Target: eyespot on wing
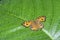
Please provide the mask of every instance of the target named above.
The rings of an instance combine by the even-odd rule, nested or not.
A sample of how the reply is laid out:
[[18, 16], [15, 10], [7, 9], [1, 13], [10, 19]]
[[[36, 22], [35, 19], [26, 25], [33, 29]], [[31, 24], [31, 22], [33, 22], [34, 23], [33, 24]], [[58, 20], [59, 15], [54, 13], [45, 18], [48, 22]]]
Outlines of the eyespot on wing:
[[46, 16], [40, 16], [42, 17], [38, 17], [37, 20], [37, 21], [42, 22], [46, 21]]
[[26, 21], [22, 24], [26, 27], [29, 27], [31, 25], [31, 21]]

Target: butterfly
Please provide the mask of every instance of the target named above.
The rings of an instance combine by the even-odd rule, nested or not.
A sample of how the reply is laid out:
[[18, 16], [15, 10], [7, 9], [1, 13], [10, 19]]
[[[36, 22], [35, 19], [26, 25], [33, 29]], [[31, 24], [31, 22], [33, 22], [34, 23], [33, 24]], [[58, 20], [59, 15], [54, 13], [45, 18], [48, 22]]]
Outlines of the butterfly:
[[46, 21], [46, 17], [45, 16], [41, 16], [41, 17], [36, 18], [36, 20], [30, 21], [26, 21], [22, 24], [26, 27], [30, 27], [31, 30], [36, 30], [41, 29], [45, 26], [41, 23], [45, 21]]

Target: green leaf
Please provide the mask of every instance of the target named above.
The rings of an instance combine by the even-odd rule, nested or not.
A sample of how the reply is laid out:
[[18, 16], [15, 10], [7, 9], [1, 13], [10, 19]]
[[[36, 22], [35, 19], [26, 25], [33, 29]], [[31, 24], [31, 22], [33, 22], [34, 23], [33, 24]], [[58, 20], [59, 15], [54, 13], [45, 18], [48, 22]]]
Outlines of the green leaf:
[[[0, 0], [0, 40], [60, 40], [60, 0]], [[32, 20], [34, 20], [38, 17], [40, 16], [46, 16], [46, 21], [42, 24], [44, 24], [44, 28], [42, 30], [34, 31], [33, 32], [30, 28], [26, 28], [21, 24], [25, 21]]]

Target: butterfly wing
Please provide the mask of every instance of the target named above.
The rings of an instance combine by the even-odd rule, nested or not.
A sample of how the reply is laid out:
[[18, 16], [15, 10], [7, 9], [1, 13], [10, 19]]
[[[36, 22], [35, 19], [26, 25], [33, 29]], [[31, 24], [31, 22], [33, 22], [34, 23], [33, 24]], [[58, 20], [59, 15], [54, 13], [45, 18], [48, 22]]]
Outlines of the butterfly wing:
[[37, 22], [42, 22], [46, 21], [46, 16], [42, 16], [37, 18]]
[[38, 26], [35, 21], [33, 21], [30, 27], [32, 31], [33, 30], [38, 30]]
[[32, 29], [30, 30], [35, 30], [42, 29], [43, 28], [43, 24], [41, 23], [35, 22], [37, 21], [33, 21], [30, 27]]
[[31, 25], [31, 21], [27, 21], [22, 24], [26, 27], [29, 27]]
[[39, 25], [40, 30], [41, 29], [45, 26], [41, 23]]

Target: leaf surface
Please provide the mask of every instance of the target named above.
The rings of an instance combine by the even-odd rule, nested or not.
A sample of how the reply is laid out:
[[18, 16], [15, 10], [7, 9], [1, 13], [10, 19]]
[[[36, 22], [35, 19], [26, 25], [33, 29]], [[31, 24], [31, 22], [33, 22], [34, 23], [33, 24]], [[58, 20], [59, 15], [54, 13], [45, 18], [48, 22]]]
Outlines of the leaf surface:
[[[1, 0], [0, 3], [0, 40], [60, 40], [60, 0]], [[32, 20], [34, 20], [38, 17], [40, 16], [46, 16], [46, 22], [44, 22], [44, 28], [42, 30], [34, 31], [33, 32], [30, 28], [26, 28], [21, 24], [25, 21]]]

